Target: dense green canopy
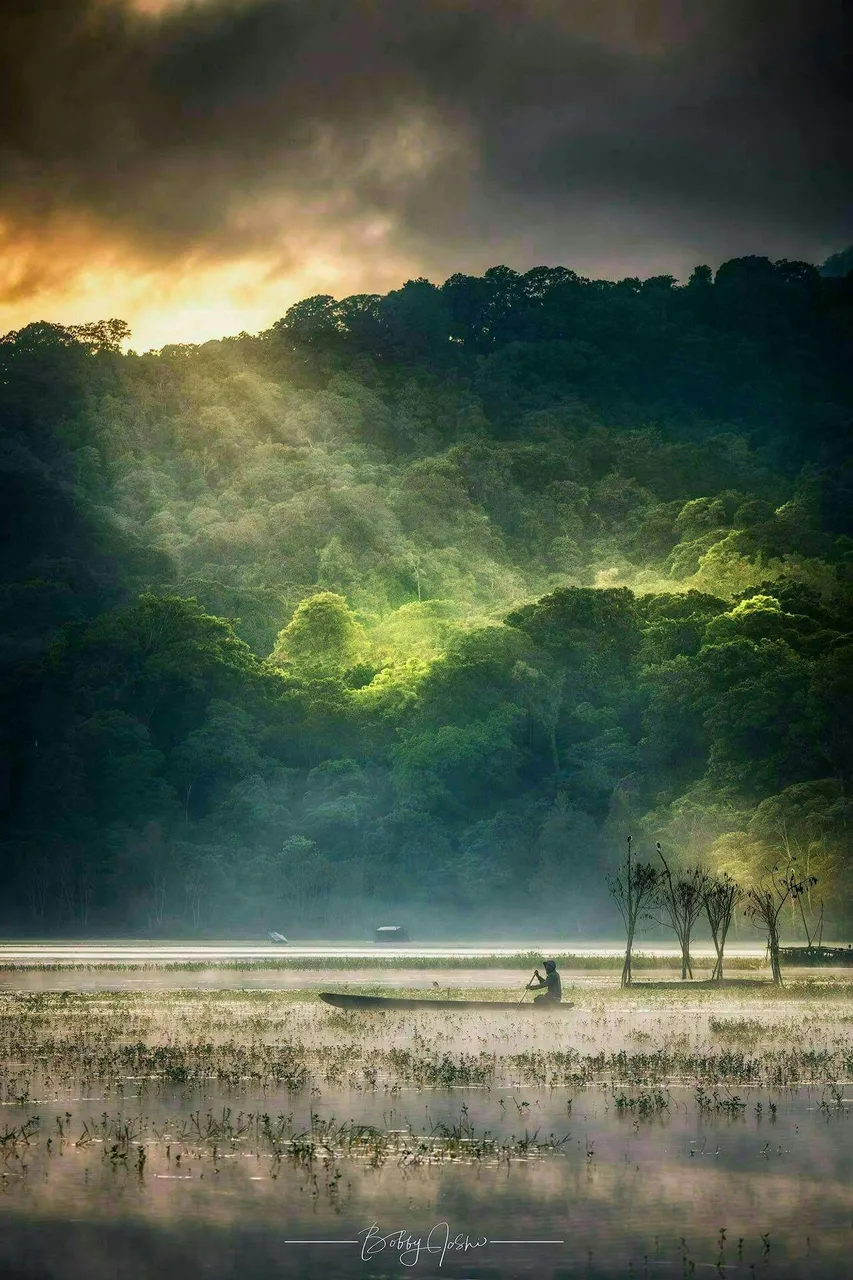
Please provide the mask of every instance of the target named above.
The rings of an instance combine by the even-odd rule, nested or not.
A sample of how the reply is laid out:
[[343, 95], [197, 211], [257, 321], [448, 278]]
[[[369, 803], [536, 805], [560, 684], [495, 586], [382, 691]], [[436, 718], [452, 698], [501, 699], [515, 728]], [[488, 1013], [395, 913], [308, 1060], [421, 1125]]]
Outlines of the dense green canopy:
[[669, 277], [590, 282], [561, 267], [410, 283], [384, 297], [312, 298], [293, 306], [266, 334], [123, 355], [124, 325], [31, 325], [0, 340], [0, 592], [2, 596], [2, 918], [17, 930], [358, 932], [386, 911], [459, 927], [535, 919], [568, 933], [603, 931], [608, 921], [603, 879], [626, 833], [747, 879], [793, 853], [817, 869], [828, 915], [840, 928], [852, 920], [853, 468], [850, 451], [853, 276], [822, 276], [811, 265], [751, 257], [697, 270], [683, 287]]

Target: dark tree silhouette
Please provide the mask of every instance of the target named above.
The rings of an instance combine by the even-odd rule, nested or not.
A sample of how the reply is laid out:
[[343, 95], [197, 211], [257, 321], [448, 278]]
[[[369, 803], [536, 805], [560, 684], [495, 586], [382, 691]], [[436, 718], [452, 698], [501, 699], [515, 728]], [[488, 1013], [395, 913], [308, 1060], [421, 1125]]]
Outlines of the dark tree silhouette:
[[721, 876], [708, 879], [703, 887], [702, 904], [711, 932], [716, 954], [715, 966], [712, 972], [712, 981], [722, 982], [723, 977], [723, 958], [727, 934], [737, 907], [744, 897], [744, 889], [725, 873]]
[[628, 835], [626, 861], [616, 874], [607, 879], [608, 888], [623, 919], [626, 931], [626, 948], [621, 980], [621, 987], [631, 986], [633, 980], [632, 959], [632, 949], [638, 922], [648, 911], [658, 889], [660, 874], [652, 864], [635, 861], [632, 857], [632, 837]]
[[795, 867], [792, 863], [782, 876], [778, 874], [778, 868], [774, 867], [767, 879], [746, 892], [746, 915], [758, 926], [763, 926], [766, 931], [773, 981], [778, 987], [783, 985], [779, 953], [779, 920], [783, 907], [789, 899], [796, 900], [810, 887], [818, 882], [815, 876], [800, 878]]
[[693, 928], [702, 911], [704, 890], [708, 882], [708, 874], [698, 867], [681, 872], [674, 879], [658, 841], [656, 849], [664, 868], [663, 875], [659, 877], [655, 905], [665, 918], [661, 922], [675, 932], [681, 951], [681, 979], [694, 978], [690, 955], [690, 942]]

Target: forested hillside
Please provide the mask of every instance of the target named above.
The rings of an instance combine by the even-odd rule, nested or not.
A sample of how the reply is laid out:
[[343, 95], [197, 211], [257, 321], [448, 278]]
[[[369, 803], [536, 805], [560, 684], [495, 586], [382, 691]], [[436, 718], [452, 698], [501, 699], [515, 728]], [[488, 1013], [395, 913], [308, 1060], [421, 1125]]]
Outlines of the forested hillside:
[[817, 877], [831, 927], [853, 925], [853, 465], [851, 461], [853, 276], [823, 275], [807, 264], [746, 257], [675, 279], [588, 281], [561, 267], [412, 282], [385, 296], [315, 297], [295, 305], [265, 334], [124, 355], [125, 326], [33, 324], [0, 340], [0, 483], [2, 630], [2, 921], [15, 931], [358, 933], [390, 912], [421, 933], [537, 921], [568, 936], [605, 930], [610, 917], [602, 878], [631, 830], [639, 850], [660, 839], [673, 856], [749, 878], [795, 852]]

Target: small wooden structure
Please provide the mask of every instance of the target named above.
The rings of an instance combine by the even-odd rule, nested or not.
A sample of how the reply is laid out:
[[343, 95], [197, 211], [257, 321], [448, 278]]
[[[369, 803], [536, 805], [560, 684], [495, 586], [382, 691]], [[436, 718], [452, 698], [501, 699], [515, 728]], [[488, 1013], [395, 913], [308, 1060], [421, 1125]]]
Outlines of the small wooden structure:
[[374, 942], [383, 944], [392, 943], [405, 943], [410, 941], [408, 933], [404, 927], [397, 925], [387, 925], [378, 927], [375, 931], [374, 936]]

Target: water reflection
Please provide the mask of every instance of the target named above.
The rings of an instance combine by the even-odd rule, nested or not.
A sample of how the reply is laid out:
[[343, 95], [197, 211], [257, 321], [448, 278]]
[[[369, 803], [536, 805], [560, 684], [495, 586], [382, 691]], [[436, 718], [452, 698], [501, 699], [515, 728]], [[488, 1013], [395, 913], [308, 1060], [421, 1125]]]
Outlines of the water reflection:
[[[526, 1128], [570, 1134], [560, 1153], [543, 1159], [411, 1164], [397, 1155], [375, 1165], [318, 1151], [311, 1162], [278, 1159], [258, 1146], [165, 1143], [161, 1135], [201, 1105], [200, 1096], [160, 1088], [154, 1098], [124, 1099], [121, 1115], [147, 1119], [144, 1160], [115, 1158], [107, 1142], [75, 1146], [86, 1116], [117, 1108], [94, 1097], [41, 1107], [40, 1136], [0, 1162], [0, 1275], [57, 1280], [110, 1277], [146, 1280], [171, 1275], [249, 1280], [271, 1277], [440, 1276], [457, 1278], [678, 1276], [716, 1270], [726, 1277], [842, 1277], [853, 1241], [851, 1117], [849, 1106], [821, 1106], [821, 1092], [775, 1095], [776, 1119], [770, 1122], [767, 1093], [749, 1090], [736, 1120], [700, 1115], [690, 1091], [672, 1091], [668, 1109], [649, 1121], [615, 1106], [613, 1092], [459, 1091], [402, 1096], [326, 1094], [319, 1100], [283, 1093], [258, 1100], [266, 1111], [304, 1109], [304, 1128], [310, 1128], [309, 1113], [417, 1132], [465, 1114], [472, 1126], [506, 1136]], [[487, 1242], [463, 1255], [429, 1253], [423, 1243], [443, 1221], [451, 1237]], [[0, 1110], [0, 1135], [23, 1122], [22, 1108]], [[363, 1261], [364, 1234], [373, 1226], [386, 1245]], [[56, 1120], [68, 1110], [73, 1119], [62, 1127], [73, 1142], [60, 1142]], [[204, 1106], [215, 1110], [227, 1103], [206, 1091]], [[445, 1233], [440, 1227], [431, 1242], [440, 1245]]]

